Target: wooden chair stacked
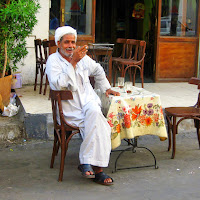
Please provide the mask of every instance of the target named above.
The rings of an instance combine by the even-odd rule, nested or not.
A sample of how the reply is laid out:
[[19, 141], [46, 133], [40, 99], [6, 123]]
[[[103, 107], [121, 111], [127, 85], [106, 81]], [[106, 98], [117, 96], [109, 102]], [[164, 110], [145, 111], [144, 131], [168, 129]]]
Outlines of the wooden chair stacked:
[[[199, 93], [197, 102], [194, 106], [190, 107], [169, 107], [165, 108], [166, 118], [167, 118], [168, 130], [168, 151], [170, 151], [171, 147], [171, 135], [172, 137], [172, 153], [171, 158], [174, 159], [176, 150], [176, 136], [178, 133], [178, 126], [180, 123], [181, 122], [186, 119], [194, 119], [194, 122], [197, 133], [197, 137], [199, 145], [199, 150], [200, 148], [200, 135], [199, 131], [200, 109], [200, 91]], [[190, 84], [198, 85], [198, 89], [200, 89], [200, 79], [192, 77], [189, 81], [189, 85]], [[177, 123], [177, 119], [178, 117], [178, 121]]]
[[[40, 71], [40, 85], [39, 94], [43, 93], [42, 92], [43, 80], [43, 78], [45, 74], [45, 67], [48, 57], [53, 51], [51, 52], [50, 50], [52, 49], [49, 47], [52, 47], [56, 49], [56, 45], [54, 40], [50, 40], [44, 39], [42, 42], [41, 39], [35, 39], [35, 46], [36, 64], [36, 72], [35, 79], [34, 90], [36, 90], [37, 82], [37, 76], [39, 73]], [[46, 77], [45, 86], [43, 94], [46, 95], [46, 93], [48, 82], [48, 78], [46, 74]]]
[[68, 144], [73, 135], [80, 133], [79, 128], [71, 125], [66, 121], [63, 114], [62, 103], [63, 100], [71, 100], [73, 99], [72, 92], [68, 90], [69, 91], [58, 91], [50, 90], [50, 95], [52, 106], [53, 117], [54, 127], [54, 142], [52, 155], [51, 160], [50, 168], [53, 168], [55, 157], [58, 153], [59, 149], [60, 146], [61, 148], [61, 152], [60, 169], [58, 181], [62, 181], [63, 177], [65, 158], [68, 148]]
[[45, 61], [43, 57], [42, 48], [42, 43], [41, 39], [36, 39], [34, 40], [35, 48], [36, 64], [35, 82], [34, 87], [34, 91], [36, 90], [37, 84], [37, 77], [40, 72], [40, 85], [39, 94], [41, 94], [42, 90], [42, 85], [44, 72], [44, 68], [43, 67], [46, 62]]
[[[56, 47], [55, 41], [53, 40], [46, 40], [46, 39], [42, 41], [42, 44], [44, 52], [45, 60], [45, 65], [48, 58], [48, 56], [52, 53], [54, 52], [51, 52], [51, 47]], [[46, 95], [47, 85], [49, 84], [47, 74], [46, 76], [45, 86], [44, 90], [43, 95]], [[45, 69], [44, 72], [45, 74]]]

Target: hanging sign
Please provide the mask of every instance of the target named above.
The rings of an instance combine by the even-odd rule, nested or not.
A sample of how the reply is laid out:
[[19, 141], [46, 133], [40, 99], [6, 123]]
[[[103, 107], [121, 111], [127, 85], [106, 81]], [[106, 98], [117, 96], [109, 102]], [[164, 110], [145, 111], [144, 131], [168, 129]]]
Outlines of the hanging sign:
[[132, 15], [133, 18], [142, 19], [144, 19], [144, 13], [145, 7], [143, 3], [136, 3], [134, 6], [133, 12]]

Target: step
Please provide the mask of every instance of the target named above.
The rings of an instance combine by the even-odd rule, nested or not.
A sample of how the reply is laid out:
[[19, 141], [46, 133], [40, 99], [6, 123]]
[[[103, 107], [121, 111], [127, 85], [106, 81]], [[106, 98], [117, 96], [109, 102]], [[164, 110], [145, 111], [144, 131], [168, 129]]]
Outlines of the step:
[[20, 120], [19, 119], [17, 114], [16, 116], [10, 117], [6, 117], [0, 116], [0, 141], [15, 140], [21, 138], [26, 137], [24, 126], [24, 123]]

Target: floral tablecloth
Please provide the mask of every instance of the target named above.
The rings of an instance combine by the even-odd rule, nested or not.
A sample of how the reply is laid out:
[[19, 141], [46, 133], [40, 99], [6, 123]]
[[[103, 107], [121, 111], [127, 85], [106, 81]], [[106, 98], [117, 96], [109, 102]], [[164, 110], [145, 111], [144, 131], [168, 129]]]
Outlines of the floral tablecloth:
[[131, 139], [137, 136], [148, 135], [156, 135], [160, 137], [160, 140], [164, 140], [167, 139], [167, 133], [165, 125], [164, 118], [159, 95], [148, 91], [142, 88], [139, 88], [132, 86], [131, 91], [132, 91], [129, 95], [122, 89], [115, 87], [111, 89], [120, 92], [121, 96], [114, 96], [110, 95], [109, 98], [99, 92], [97, 92], [102, 102], [102, 109], [104, 114], [107, 118], [108, 122], [111, 127], [112, 131], [111, 130], [112, 149], [116, 148], [121, 145], [121, 140], [125, 138]]

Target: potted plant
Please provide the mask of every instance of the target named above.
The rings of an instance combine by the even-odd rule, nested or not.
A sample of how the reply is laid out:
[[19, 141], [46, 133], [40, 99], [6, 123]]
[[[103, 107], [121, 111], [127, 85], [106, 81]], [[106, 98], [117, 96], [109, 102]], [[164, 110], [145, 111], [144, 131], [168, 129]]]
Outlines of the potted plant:
[[[37, 12], [40, 7], [38, 1], [39, 0], [1, 0], [0, 5], [0, 64], [0, 93], [3, 99], [4, 105], [9, 104], [9, 97], [4, 97], [9, 93], [10, 95], [11, 85], [11, 76], [5, 76], [6, 73], [11, 74], [17, 70], [17, 64], [22, 63], [22, 59], [26, 56], [28, 52], [26, 48], [26, 37], [31, 34], [34, 27], [37, 22], [36, 15]], [[5, 87], [9, 81], [7, 89]]]

